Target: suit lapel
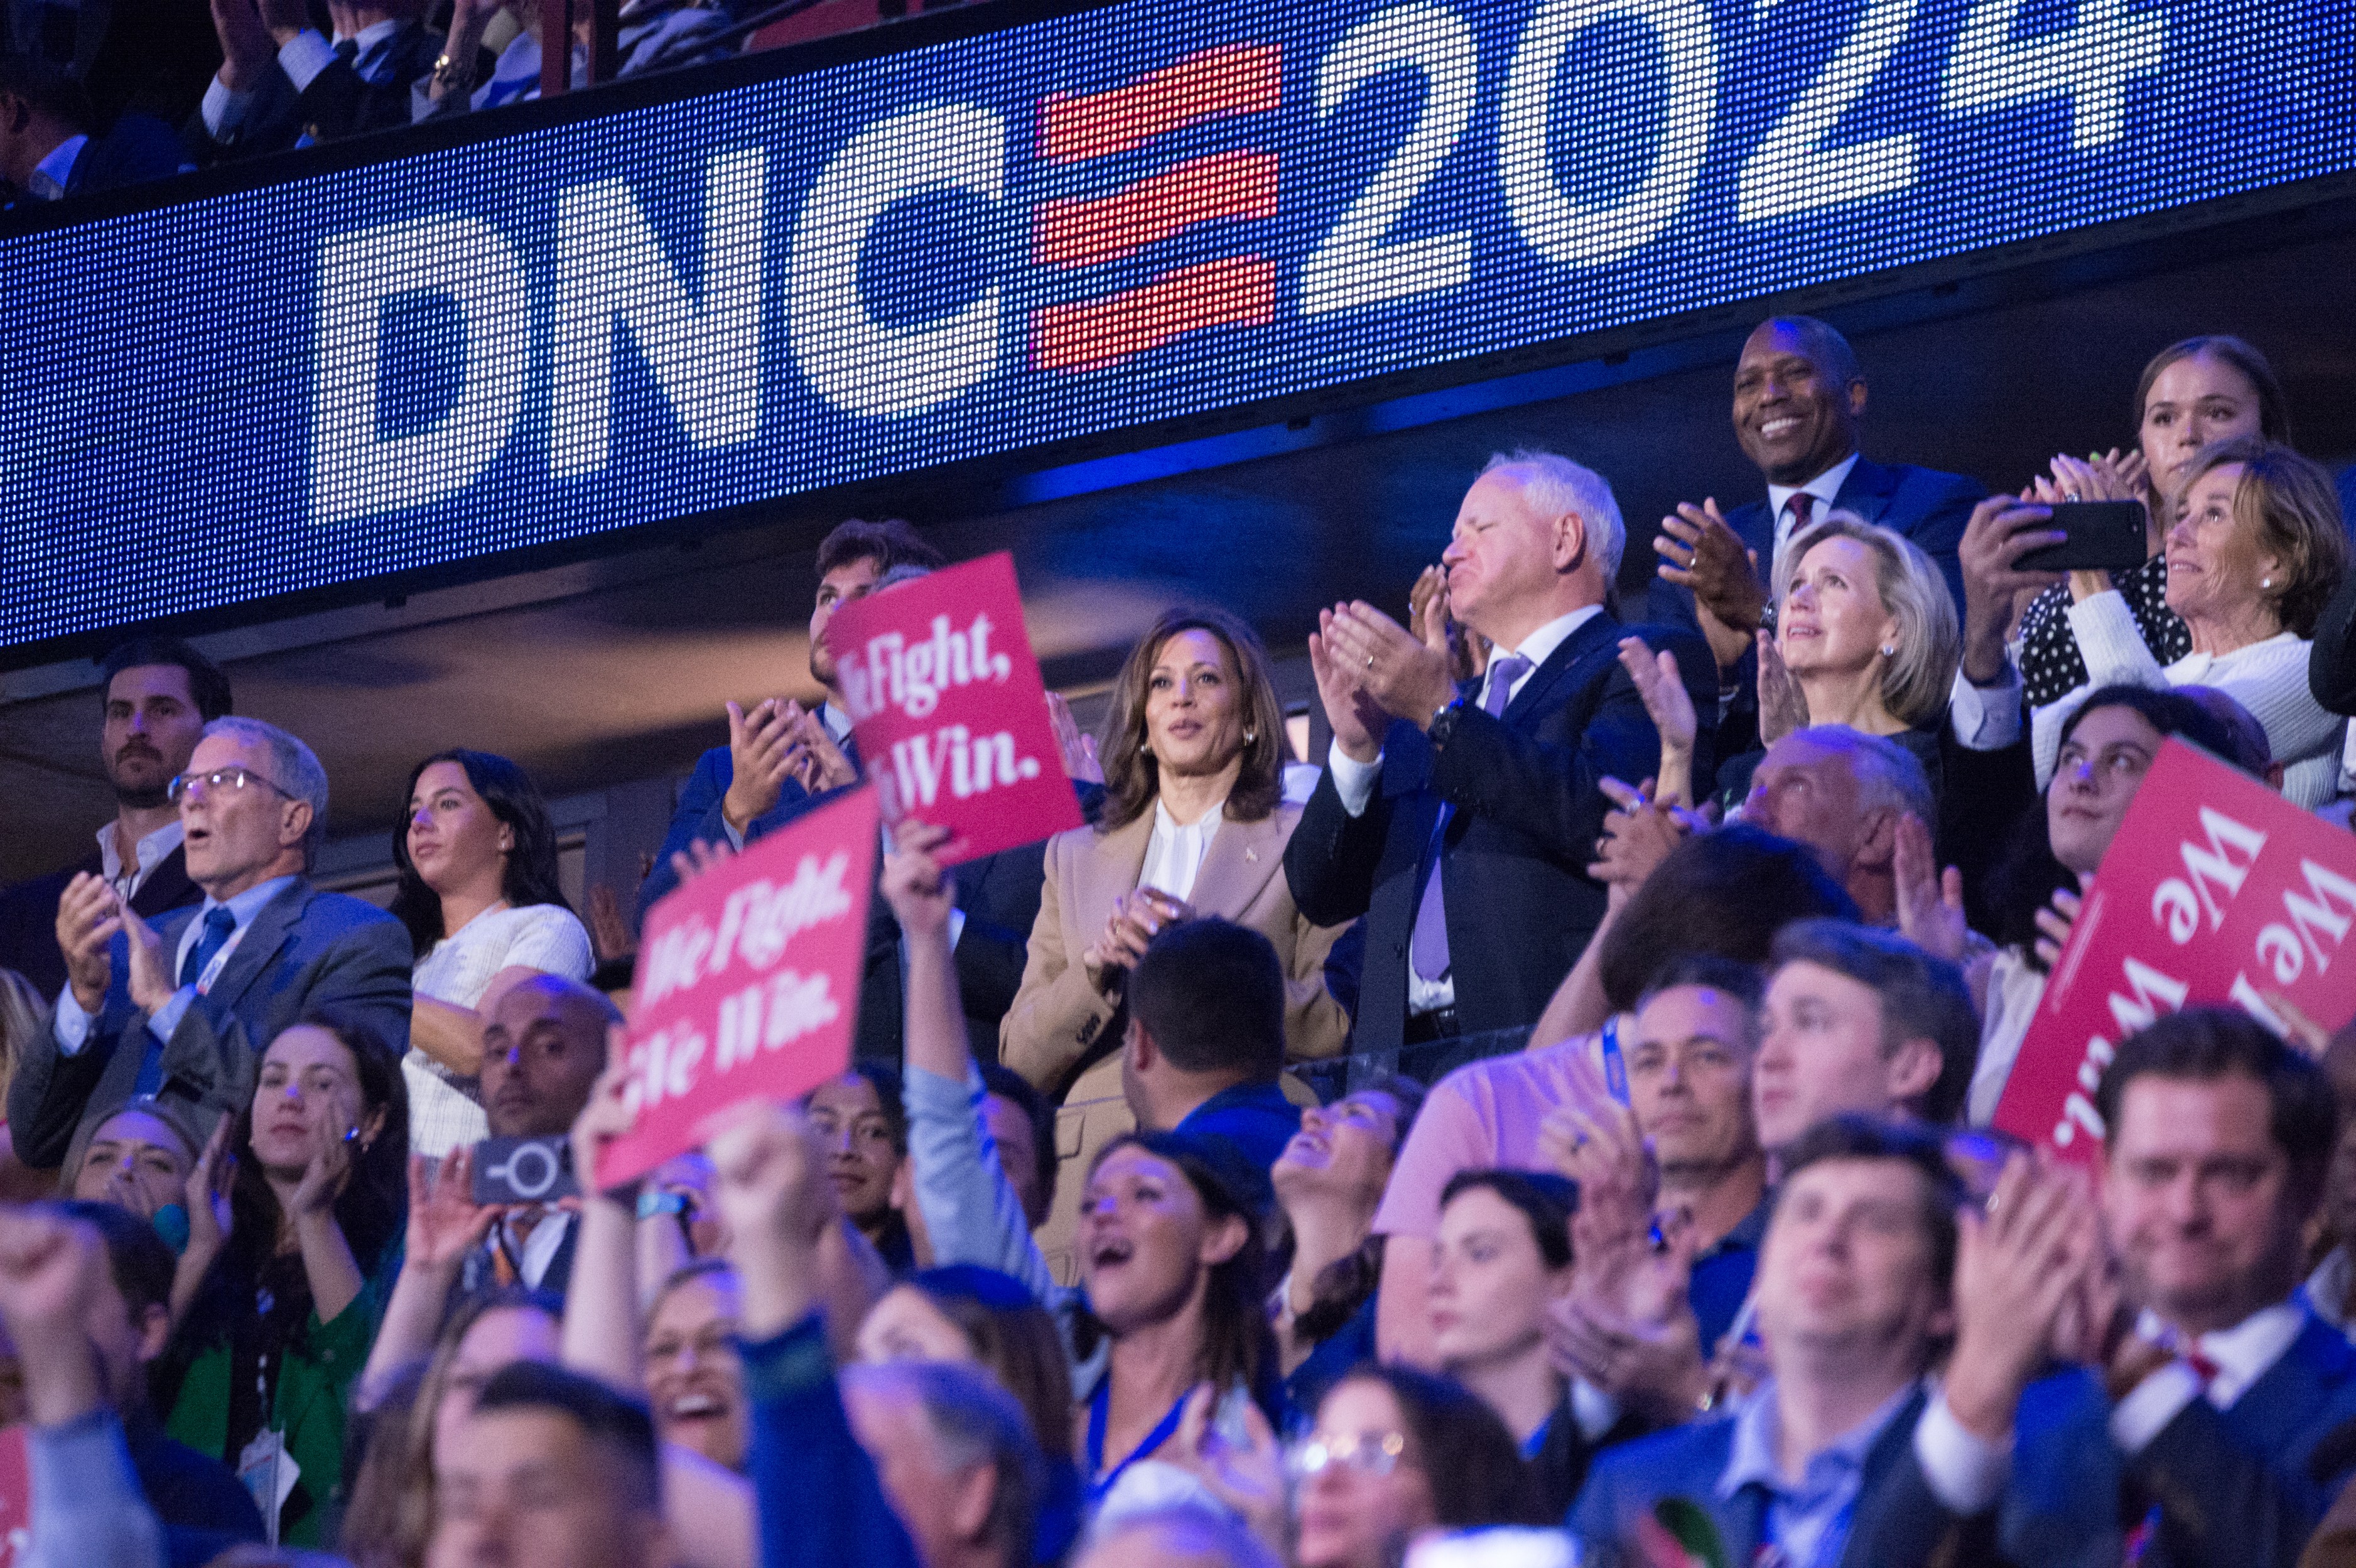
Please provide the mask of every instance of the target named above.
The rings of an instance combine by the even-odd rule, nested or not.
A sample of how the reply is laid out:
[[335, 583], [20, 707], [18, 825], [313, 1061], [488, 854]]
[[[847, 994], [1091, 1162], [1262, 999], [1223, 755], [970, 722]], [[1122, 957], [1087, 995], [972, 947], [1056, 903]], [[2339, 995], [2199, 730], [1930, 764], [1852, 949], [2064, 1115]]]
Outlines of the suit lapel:
[[256, 913], [208, 995], [225, 1009], [235, 1009], [244, 994], [273, 959], [317, 890], [305, 878], [299, 877]]
[[1280, 823], [1282, 807], [1257, 822], [1223, 821], [1206, 848], [1189, 901], [1200, 912], [1233, 918], [1250, 907], [1281, 865], [1286, 834]]
[[2356, 1350], [2344, 1337], [2310, 1315], [2288, 1348], [2225, 1412], [2227, 1422], [2264, 1453], [2283, 1454], [2350, 1376]]
[[1896, 488], [1900, 477], [1897, 470], [1875, 464], [1860, 456], [1843, 482], [1834, 499], [1834, 508], [1852, 512], [1869, 523], [1878, 522]]
[[1113, 901], [1136, 890], [1153, 826], [1153, 811], [1151, 807], [1136, 820], [1108, 834], [1095, 837], [1092, 852], [1078, 860], [1079, 928], [1092, 940], [1101, 930]]
[[177, 847], [163, 861], [159, 862], [140, 886], [132, 901], [134, 911], [150, 918], [189, 900], [189, 896], [197, 891], [187, 875], [184, 847]]
[[1529, 678], [1505, 708], [1502, 720], [1510, 726], [1517, 726], [1546, 700], [1547, 693], [1574, 666], [1600, 650], [1615, 648], [1622, 627], [1606, 609], [1590, 617], [1555, 650]]

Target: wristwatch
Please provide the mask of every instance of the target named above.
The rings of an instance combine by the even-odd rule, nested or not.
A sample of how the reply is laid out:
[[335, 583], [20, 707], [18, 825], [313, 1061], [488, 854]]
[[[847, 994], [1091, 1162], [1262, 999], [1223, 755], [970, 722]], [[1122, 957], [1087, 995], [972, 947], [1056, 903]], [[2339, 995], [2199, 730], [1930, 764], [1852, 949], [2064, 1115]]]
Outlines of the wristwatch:
[[1443, 748], [1448, 745], [1466, 706], [1466, 699], [1460, 697], [1438, 710], [1427, 730], [1428, 738], [1434, 748]]

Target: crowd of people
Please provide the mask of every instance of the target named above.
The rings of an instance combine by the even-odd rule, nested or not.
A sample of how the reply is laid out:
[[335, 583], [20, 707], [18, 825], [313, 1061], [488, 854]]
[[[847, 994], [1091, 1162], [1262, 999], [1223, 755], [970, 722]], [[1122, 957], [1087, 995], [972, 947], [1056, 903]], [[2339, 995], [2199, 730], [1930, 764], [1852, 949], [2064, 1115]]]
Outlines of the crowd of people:
[[[37, 6], [13, 19], [0, 56], [0, 207], [26, 207], [139, 185], [203, 168], [537, 99], [542, 91], [544, 16], [539, 0], [215, 0], [208, 9], [166, 0], [125, 0], [107, 5]], [[625, 78], [726, 59], [771, 40], [763, 25], [809, 8], [767, 0], [626, 0], [612, 37], [612, 76]], [[567, 44], [571, 86], [589, 84], [594, 43], [589, 5], [578, 4]], [[788, 23], [798, 38], [824, 30]], [[875, 15], [905, 14], [902, 4]]]
[[[1398, 607], [1337, 603], [1307, 640], [1331, 751], [1295, 758], [1260, 638], [1216, 607], [1173, 608], [1134, 644], [1094, 736], [1049, 699], [1085, 825], [1033, 846], [968, 860], [942, 825], [904, 822], [878, 863], [851, 1069], [794, 1104], [756, 1102], [629, 1189], [542, 1192], [515, 1174], [534, 1139], [586, 1174], [632, 1119], [623, 1078], [630, 921], [567, 907], [546, 803], [515, 762], [459, 747], [418, 761], [392, 838], [391, 910], [315, 886], [329, 780], [302, 739], [234, 709], [229, 677], [186, 641], [136, 636], [104, 659], [100, 754], [119, 805], [75, 865], [0, 894], [6, 1122], [0, 1203], [1, 1414], [25, 1426], [31, 1563], [963, 1568], [1389, 1568], [1396, 1564], [2318, 1564], [2356, 1563], [2356, 1029], [2195, 1004], [2126, 1036], [2099, 1079], [2100, 1157], [2071, 1165], [1994, 1125], [2051, 968], [2161, 746], [2179, 738], [2344, 827], [2356, 782], [2356, 586], [2341, 507], [2254, 347], [2197, 337], [2156, 354], [2134, 396], [2131, 443], [1985, 494], [1976, 480], [1861, 456], [1866, 377], [1824, 322], [1777, 317], [1752, 333], [1734, 374], [1732, 424], [1766, 498], [1665, 519], [1644, 618], [1623, 621], [1624, 525], [1605, 478], [1550, 453], [1503, 455], [1472, 479], [1440, 561]], [[852, 788], [862, 771], [826, 632], [836, 609], [946, 564], [907, 523], [850, 521], [820, 546], [808, 673], [827, 697], [726, 703], [728, 739], [697, 762], [640, 908]], [[2147, 564], [2115, 575], [2027, 570], [2062, 504], [2094, 499], [2142, 509]]]

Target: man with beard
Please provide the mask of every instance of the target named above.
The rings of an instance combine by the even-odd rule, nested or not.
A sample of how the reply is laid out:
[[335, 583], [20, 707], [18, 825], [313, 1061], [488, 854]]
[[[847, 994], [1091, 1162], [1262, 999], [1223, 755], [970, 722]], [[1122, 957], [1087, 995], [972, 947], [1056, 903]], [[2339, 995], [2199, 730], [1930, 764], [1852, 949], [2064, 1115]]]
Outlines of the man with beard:
[[150, 921], [203, 897], [186, 871], [179, 811], [167, 797], [168, 781], [185, 769], [206, 724], [232, 711], [231, 690], [226, 675], [194, 646], [173, 637], [140, 637], [112, 649], [101, 661], [102, 702], [102, 762], [117, 800], [117, 814], [97, 832], [95, 851], [71, 865], [0, 892], [0, 966], [17, 971], [44, 996], [53, 998], [67, 982], [66, 962], [55, 934], [59, 897], [76, 874], [102, 876], [138, 915]]

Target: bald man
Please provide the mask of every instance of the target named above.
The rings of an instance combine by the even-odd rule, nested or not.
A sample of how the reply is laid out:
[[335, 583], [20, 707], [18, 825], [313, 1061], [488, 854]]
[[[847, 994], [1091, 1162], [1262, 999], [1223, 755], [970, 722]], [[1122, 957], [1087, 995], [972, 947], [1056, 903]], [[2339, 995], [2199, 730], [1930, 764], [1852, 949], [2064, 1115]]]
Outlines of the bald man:
[[[483, 1100], [493, 1138], [565, 1138], [585, 1105], [606, 1060], [607, 1030], [622, 1018], [607, 997], [583, 983], [557, 975], [542, 974], [511, 987], [492, 1004], [484, 1031]], [[522, 1205], [511, 1208], [462, 1269], [461, 1290], [517, 1283], [562, 1294], [568, 1281], [576, 1230], [573, 1215], [550, 1205]]]

